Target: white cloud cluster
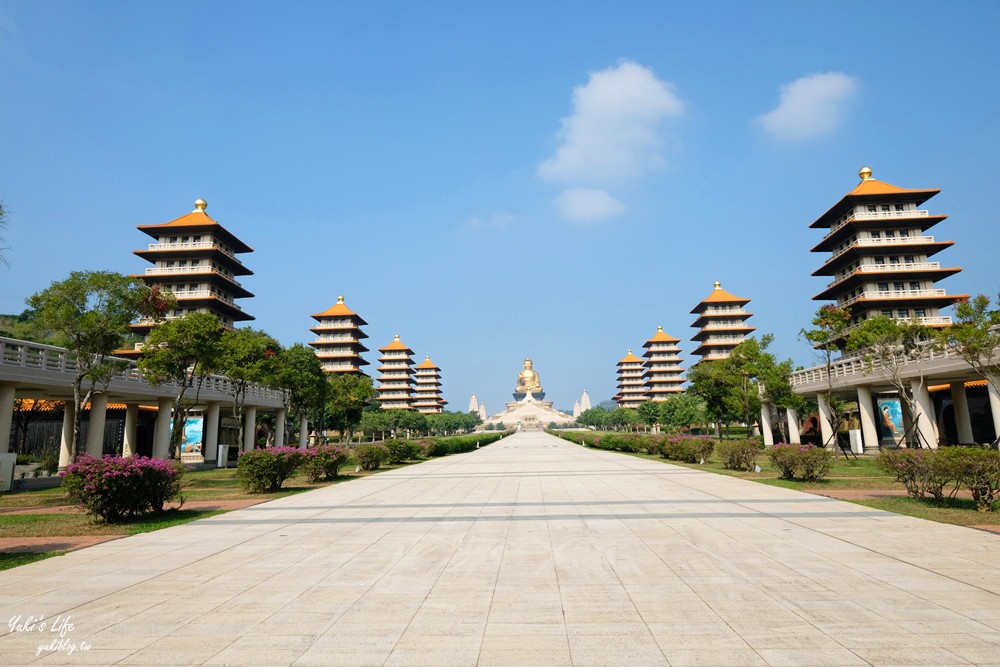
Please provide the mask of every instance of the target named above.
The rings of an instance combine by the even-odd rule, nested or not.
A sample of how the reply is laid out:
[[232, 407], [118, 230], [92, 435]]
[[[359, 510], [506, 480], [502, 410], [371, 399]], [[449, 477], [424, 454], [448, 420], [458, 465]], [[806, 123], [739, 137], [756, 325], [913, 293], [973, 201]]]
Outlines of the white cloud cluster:
[[576, 221], [591, 222], [620, 215], [627, 209], [624, 205], [601, 187], [626, 182], [642, 176], [647, 170], [661, 166], [665, 161], [658, 151], [661, 145], [657, 127], [665, 118], [682, 116], [685, 107], [670, 83], [657, 79], [652, 70], [630, 61], [623, 61], [618, 66], [591, 73], [587, 83], [573, 89], [573, 115], [561, 120], [560, 143], [553, 157], [540, 162], [537, 170], [539, 177], [546, 181], [571, 185], [555, 199], [556, 207], [565, 218]]
[[841, 124], [844, 116], [859, 87], [855, 78], [840, 72], [827, 72], [804, 76], [780, 87], [780, 100], [778, 106], [769, 112], [757, 118], [757, 122], [766, 133], [779, 140], [789, 142], [810, 139], [830, 133]]

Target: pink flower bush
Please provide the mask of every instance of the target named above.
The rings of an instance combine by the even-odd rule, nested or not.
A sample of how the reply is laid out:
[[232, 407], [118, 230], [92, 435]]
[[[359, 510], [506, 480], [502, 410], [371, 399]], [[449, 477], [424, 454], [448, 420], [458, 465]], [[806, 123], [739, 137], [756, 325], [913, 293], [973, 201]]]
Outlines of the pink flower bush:
[[71, 498], [87, 511], [109, 523], [131, 519], [150, 513], [162, 512], [165, 504], [179, 496], [181, 489], [181, 479], [185, 469], [178, 462], [144, 457], [110, 457], [95, 458], [83, 455], [63, 473], [63, 487]]

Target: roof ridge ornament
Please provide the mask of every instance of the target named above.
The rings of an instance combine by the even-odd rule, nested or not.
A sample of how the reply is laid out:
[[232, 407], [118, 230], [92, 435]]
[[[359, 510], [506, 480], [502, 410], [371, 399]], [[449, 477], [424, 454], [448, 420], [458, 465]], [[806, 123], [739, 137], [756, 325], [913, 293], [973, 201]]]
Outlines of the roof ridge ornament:
[[200, 212], [204, 213], [207, 207], [207, 203], [203, 198], [198, 198], [194, 203], [195, 208], [193, 212]]
[[715, 281], [714, 284], [714, 289], [716, 290], [720, 290], [721, 288], [721, 282], [719, 281]]
[[863, 166], [858, 172], [859, 177], [863, 180], [873, 180], [873, 172], [871, 168], [867, 166]]

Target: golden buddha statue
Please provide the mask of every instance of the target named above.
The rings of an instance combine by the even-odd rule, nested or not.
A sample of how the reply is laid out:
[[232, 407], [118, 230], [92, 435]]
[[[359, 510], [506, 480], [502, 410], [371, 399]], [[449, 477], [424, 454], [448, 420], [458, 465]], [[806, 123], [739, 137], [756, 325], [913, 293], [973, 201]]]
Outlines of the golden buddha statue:
[[540, 394], [543, 390], [540, 384], [539, 374], [533, 370], [533, 361], [528, 357], [524, 362], [523, 370], [518, 373], [515, 392], [520, 394], [525, 393]]

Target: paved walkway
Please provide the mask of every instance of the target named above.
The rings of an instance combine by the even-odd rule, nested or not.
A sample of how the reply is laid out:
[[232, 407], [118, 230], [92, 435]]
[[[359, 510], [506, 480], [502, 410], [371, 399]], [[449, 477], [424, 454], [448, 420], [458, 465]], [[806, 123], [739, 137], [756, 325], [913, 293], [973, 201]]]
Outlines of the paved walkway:
[[521, 434], [473, 453], [453, 456], [278, 500], [162, 531], [125, 538], [0, 573], [0, 610], [4, 619], [44, 615], [46, 624], [71, 619], [64, 637], [78, 652], [36, 650], [60, 636], [52, 627], [15, 630], [0, 625], [0, 664], [243, 665], [905, 665], [1000, 664], [1000, 536], [884, 513], [844, 502], [612, 453], [588, 450], [542, 434]]

